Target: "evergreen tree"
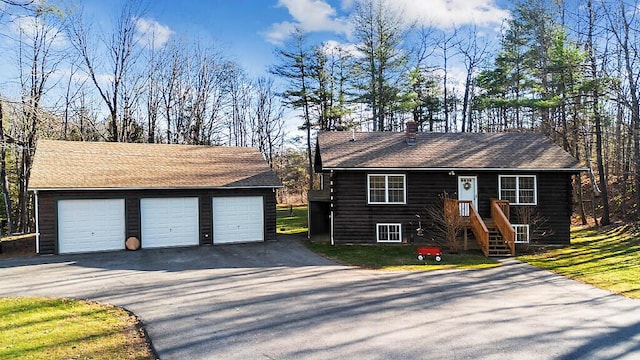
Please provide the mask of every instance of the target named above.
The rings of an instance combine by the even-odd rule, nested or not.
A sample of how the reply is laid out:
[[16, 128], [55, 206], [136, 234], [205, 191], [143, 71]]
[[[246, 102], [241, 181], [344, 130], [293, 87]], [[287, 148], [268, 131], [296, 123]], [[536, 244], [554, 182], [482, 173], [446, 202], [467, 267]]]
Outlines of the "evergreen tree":
[[354, 74], [358, 81], [356, 85], [361, 93], [360, 101], [369, 105], [372, 112], [373, 129], [377, 131], [391, 130], [386, 122], [391, 109], [395, 107], [398, 100], [398, 86], [402, 79], [407, 61], [407, 54], [401, 46], [404, 37], [401, 16], [386, 5], [385, 0], [362, 0], [357, 3], [353, 19], [354, 33], [358, 49], [361, 55], [354, 64]]
[[284, 79], [287, 83], [287, 88], [282, 94], [285, 101], [289, 106], [302, 112], [303, 123], [300, 128], [306, 131], [306, 135], [309, 182], [309, 189], [313, 189], [313, 171], [311, 137], [311, 127], [312, 95], [315, 91], [311, 87], [313, 70], [316, 65], [312, 63], [313, 55], [313, 50], [307, 43], [306, 35], [299, 27], [292, 35], [292, 38], [287, 46], [276, 51], [280, 63], [274, 66], [270, 70], [271, 73]]

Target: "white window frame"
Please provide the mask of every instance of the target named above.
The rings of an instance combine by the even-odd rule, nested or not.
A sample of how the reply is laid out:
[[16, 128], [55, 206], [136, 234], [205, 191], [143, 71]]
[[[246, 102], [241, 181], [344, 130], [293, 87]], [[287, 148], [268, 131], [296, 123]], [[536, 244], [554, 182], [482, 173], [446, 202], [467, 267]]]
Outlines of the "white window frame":
[[[514, 243], [521, 243], [526, 244], [530, 243], [530, 225], [528, 224], [511, 224], [515, 232], [515, 239]], [[518, 228], [526, 228], [526, 232], [527, 236], [526, 237], [526, 241], [522, 240], [518, 238]]]
[[[407, 193], [406, 178], [406, 174], [367, 174], [367, 200], [368, 204], [379, 205], [402, 205], [406, 204]], [[371, 196], [370, 181], [371, 177], [385, 177], [385, 202], [375, 202], [371, 201]], [[403, 183], [403, 200], [400, 202], [389, 202], [389, 177], [402, 177]]]
[[[512, 205], [537, 205], [537, 175], [499, 175], [498, 184], [498, 195], [501, 200], [505, 200], [502, 197], [502, 178], [515, 178], [516, 187], [515, 192], [516, 198], [516, 202], [510, 203]], [[520, 202], [520, 190], [519, 186], [520, 182], [520, 178], [533, 178], [533, 196], [534, 202], [528, 203]]]
[[[402, 241], [402, 224], [398, 223], [377, 223], [376, 226], [376, 241], [379, 243], [401, 243]], [[380, 227], [387, 227], [387, 231], [388, 235], [391, 231], [390, 230], [391, 227], [397, 227], [398, 229], [399, 236], [398, 240], [381, 240], [380, 237]]]

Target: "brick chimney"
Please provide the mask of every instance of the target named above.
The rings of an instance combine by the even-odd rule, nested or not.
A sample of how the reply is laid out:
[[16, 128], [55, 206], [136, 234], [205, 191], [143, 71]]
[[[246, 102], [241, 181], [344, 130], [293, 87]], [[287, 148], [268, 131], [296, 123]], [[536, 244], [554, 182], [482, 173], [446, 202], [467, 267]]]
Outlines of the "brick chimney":
[[405, 139], [407, 144], [411, 146], [415, 146], [416, 145], [417, 123], [414, 121], [409, 121], [406, 123], [405, 130]]

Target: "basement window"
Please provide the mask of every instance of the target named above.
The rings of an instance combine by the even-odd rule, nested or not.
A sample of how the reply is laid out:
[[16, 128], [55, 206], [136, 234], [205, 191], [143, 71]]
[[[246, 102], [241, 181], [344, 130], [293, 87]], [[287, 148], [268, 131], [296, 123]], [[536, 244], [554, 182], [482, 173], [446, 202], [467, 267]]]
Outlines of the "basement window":
[[515, 232], [515, 243], [528, 243], [530, 242], [529, 233], [529, 225], [527, 224], [512, 224], [512, 226]]
[[397, 243], [401, 242], [401, 224], [376, 224], [377, 229], [376, 233], [377, 238], [377, 242], [386, 243]]

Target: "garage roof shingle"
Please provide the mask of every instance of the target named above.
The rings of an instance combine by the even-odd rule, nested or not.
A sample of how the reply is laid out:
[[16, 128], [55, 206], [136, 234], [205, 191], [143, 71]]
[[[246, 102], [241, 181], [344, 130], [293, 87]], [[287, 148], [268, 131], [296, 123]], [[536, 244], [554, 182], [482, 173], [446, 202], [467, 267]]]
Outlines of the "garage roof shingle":
[[356, 132], [352, 142], [352, 132], [321, 132], [318, 137], [322, 166], [326, 169], [382, 168], [465, 169], [508, 169], [531, 170], [566, 170], [579, 171], [584, 170], [575, 158], [541, 134], [529, 133], [417, 133], [415, 146], [406, 145], [404, 133], [376, 132]]
[[182, 145], [93, 142], [84, 142], [42, 140], [38, 142], [30, 179], [29, 190], [58, 189], [109, 189], [126, 188], [130, 189], [159, 188], [228, 188], [281, 187], [280, 183], [263, 158], [258, 149], [245, 147], [200, 146]]

